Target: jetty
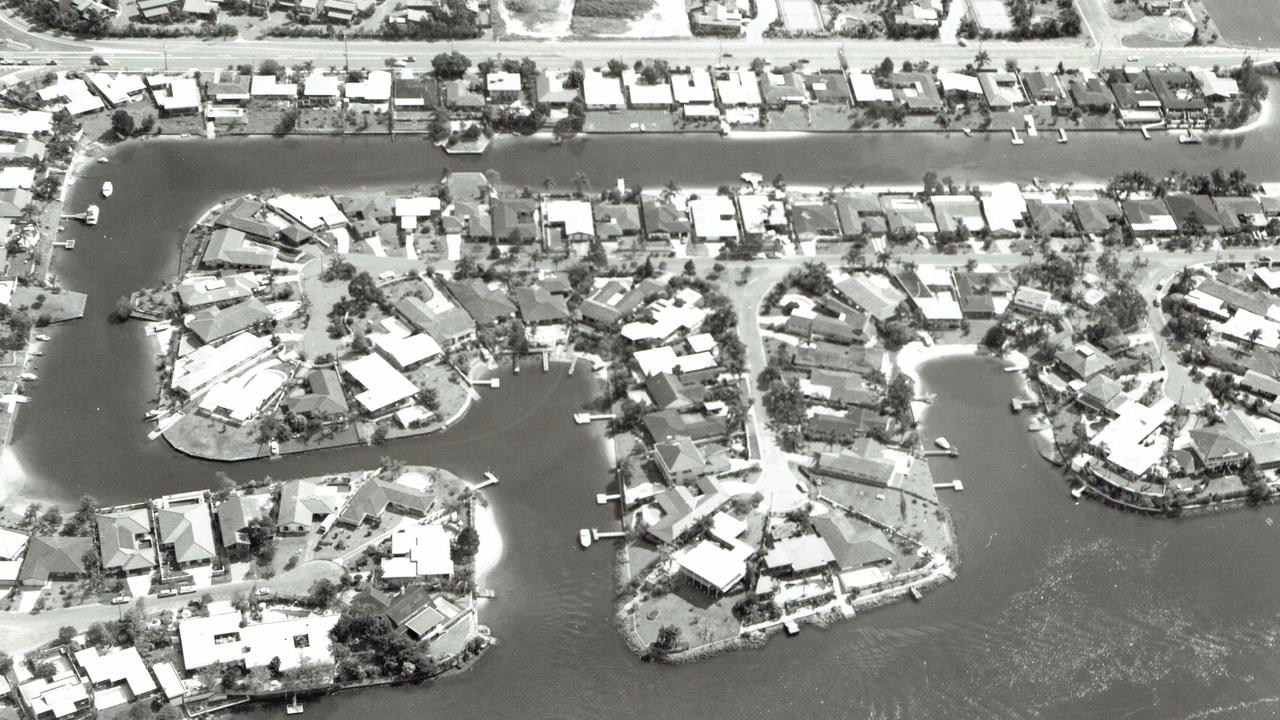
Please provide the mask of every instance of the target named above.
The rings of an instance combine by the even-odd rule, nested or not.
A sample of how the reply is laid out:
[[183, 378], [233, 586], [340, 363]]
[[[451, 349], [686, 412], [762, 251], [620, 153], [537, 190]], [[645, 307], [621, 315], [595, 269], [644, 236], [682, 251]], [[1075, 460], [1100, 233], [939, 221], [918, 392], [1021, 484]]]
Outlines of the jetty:
[[933, 487], [936, 489], [952, 489], [958, 492], [964, 490], [964, 485], [960, 479], [955, 479], [949, 482], [939, 483], [934, 483]]
[[1011, 144], [1016, 146], [1020, 146], [1024, 144], [1025, 140], [1021, 138], [1016, 127], [1012, 127], [1010, 129], [1012, 135]]
[[485, 471], [484, 475], [485, 479], [482, 483], [474, 487], [474, 490], [481, 490], [499, 483], [499, 479], [491, 471]]
[[541, 359], [542, 371], [545, 373], [549, 371], [549, 365], [550, 351], [545, 351], [541, 353]]
[[76, 238], [69, 238], [63, 241], [56, 241], [52, 244], [56, 247], [61, 247], [67, 250], [73, 250], [76, 245]]
[[1041, 404], [1038, 399], [1018, 397], [1013, 397], [1011, 400], [1011, 404], [1012, 412], [1017, 413], [1025, 408], [1033, 408], [1037, 407]]
[[599, 505], [605, 505], [613, 501], [620, 500], [623, 496], [619, 494], [596, 493], [596, 503]]
[[492, 388], [500, 388], [500, 378], [493, 378], [468, 380], [473, 387], [478, 386], [486, 386]]
[[1066, 132], [1064, 128], [1058, 128], [1058, 134], [1057, 143], [1062, 144], [1067, 144], [1068, 140]]
[[607, 539], [620, 539], [625, 538], [626, 534], [622, 531], [603, 531], [593, 528], [591, 531], [592, 538], [596, 541]]
[[576, 366], [578, 359], [577, 353], [573, 353], [571, 361], [568, 370], [568, 375], [573, 377]]
[[946, 450], [941, 449], [933, 450], [927, 450], [923, 451], [923, 457], [958, 457], [959, 453], [954, 447]]
[[477, 588], [474, 593], [477, 598], [488, 599], [492, 599], [496, 598], [496, 591], [489, 588]]
[[181, 413], [175, 413], [168, 416], [159, 418], [155, 429], [148, 433], [148, 440], [154, 440], [158, 438], [171, 427], [185, 416]]
[[575, 423], [581, 425], [588, 424], [593, 421], [608, 420], [612, 420], [616, 417], [614, 413], [601, 413], [595, 414], [583, 412], [574, 413], [573, 418]]

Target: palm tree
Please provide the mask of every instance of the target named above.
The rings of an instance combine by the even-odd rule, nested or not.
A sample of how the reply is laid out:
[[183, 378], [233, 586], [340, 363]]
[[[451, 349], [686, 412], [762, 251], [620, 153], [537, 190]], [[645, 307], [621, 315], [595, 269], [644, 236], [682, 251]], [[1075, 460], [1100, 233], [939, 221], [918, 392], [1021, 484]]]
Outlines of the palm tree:
[[572, 183], [575, 189], [575, 194], [579, 195], [583, 195], [585, 190], [589, 191], [591, 184], [589, 179], [582, 171], [576, 171], [573, 177]]
[[975, 66], [980, 70], [991, 63], [990, 53], [984, 50], [979, 50], [974, 59]]
[[891, 259], [891, 254], [887, 251], [880, 251], [877, 256], [877, 263], [882, 269], [888, 266]]
[[554, 178], [548, 176], [543, 178], [542, 184], [545, 190], [550, 191], [556, 187], [556, 182]]

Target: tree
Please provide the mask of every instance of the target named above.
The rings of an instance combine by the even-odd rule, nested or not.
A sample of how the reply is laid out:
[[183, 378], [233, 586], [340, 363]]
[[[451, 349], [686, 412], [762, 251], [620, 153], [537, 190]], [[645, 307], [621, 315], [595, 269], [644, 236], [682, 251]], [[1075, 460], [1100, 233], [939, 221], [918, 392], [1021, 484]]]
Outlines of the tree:
[[338, 591], [338, 586], [328, 579], [320, 579], [313, 583], [308, 593], [307, 600], [307, 604], [313, 608], [322, 610], [330, 608], [337, 599]]
[[974, 65], [980, 70], [991, 63], [991, 55], [985, 50], [980, 50], [975, 56], [974, 61]]
[[278, 77], [282, 75], [285, 69], [283, 65], [274, 59], [264, 59], [259, 65], [258, 74], [274, 76]]
[[480, 540], [478, 532], [472, 526], [467, 526], [460, 531], [451, 546], [451, 558], [456, 562], [463, 563], [468, 562], [474, 558], [479, 551]]
[[983, 346], [989, 350], [994, 354], [999, 355], [1003, 354], [1006, 343], [1008, 339], [1008, 332], [1004, 326], [1000, 324], [995, 324], [988, 329], [984, 335], [982, 342]]
[[131, 136], [135, 129], [135, 123], [132, 115], [122, 109], [118, 109], [112, 116], [112, 127], [116, 135], [120, 139], [125, 139]]
[[684, 645], [681, 628], [673, 625], [663, 625], [658, 632], [657, 637], [651, 645], [651, 650], [657, 654], [669, 654], [683, 649]]
[[895, 66], [894, 62], [890, 57], [885, 57], [878, 66], [877, 71], [882, 78], [894, 72]]
[[75, 637], [79, 634], [75, 627], [71, 626], [62, 626], [58, 632], [58, 643], [61, 645], [69, 645]]
[[63, 525], [60, 534], [67, 536], [82, 536], [92, 534], [95, 518], [98, 508], [98, 502], [91, 495], [85, 495], [80, 498], [76, 512], [67, 519]]
[[12, 658], [6, 653], [4, 651], [0, 651], [0, 675], [7, 675], [12, 668], [13, 664]]
[[693, 277], [697, 275], [697, 270], [693, 260], [691, 259], [686, 261], [683, 270], [684, 274], [689, 277]]
[[86, 642], [89, 647], [104, 647], [112, 642], [105, 625], [99, 621], [91, 624], [86, 632], [85, 637]]
[[437, 78], [444, 80], [461, 78], [471, 65], [471, 61], [464, 55], [455, 51], [438, 54], [432, 60], [433, 71]]

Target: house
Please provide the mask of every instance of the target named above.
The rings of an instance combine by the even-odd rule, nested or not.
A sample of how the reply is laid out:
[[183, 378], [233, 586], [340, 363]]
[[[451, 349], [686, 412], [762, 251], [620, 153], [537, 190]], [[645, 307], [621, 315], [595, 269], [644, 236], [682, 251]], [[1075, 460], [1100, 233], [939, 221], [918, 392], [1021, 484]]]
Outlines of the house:
[[668, 439], [655, 443], [653, 451], [655, 461], [665, 479], [672, 484], [686, 484], [703, 476], [707, 469], [707, 462], [702, 453], [687, 435]]
[[1236, 469], [1250, 459], [1250, 451], [1228, 432], [1219, 427], [1194, 429], [1188, 433], [1191, 441], [1190, 450], [1201, 467], [1206, 473], [1216, 474]]
[[1201, 68], [1192, 68], [1190, 72], [1202, 94], [1208, 100], [1218, 102], [1229, 101], [1240, 94], [1239, 84], [1235, 79], [1229, 76], [1221, 76], [1209, 69]]
[[345, 95], [349, 106], [356, 105], [377, 111], [385, 111], [392, 96], [393, 78], [391, 73], [385, 70], [373, 70], [368, 73], [364, 80], [345, 83]]
[[598, 330], [611, 329], [652, 297], [661, 293], [666, 289], [663, 285], [647, 277], [630, 286], [617, 279], [604, 280], [578, 307], [584, 324]]
[[835, 284], [834, 291], [838, 297], [866, 313], [878, 321], [884, 321], [894, 316], [899, 306], [908, 296], [893, 286], [886, 276], [865, 273], [856, 273]]
[[[73, 653], [76, 662], [84, 671], [93, 687], [99, 692], [95, 693], [95, 699], [107, 695], [101, 691], [119, 686], [126, 691], [125, 701], [132, 702], [145, 698], [158, 690], [157, 685], [136, 647], [110, 649], [104, 653], [95, 647], [87, 647]], [[95, 702], [99, 709], [105, 709], [102, 704]]]
[[766, 572], [777, 575], [804, 576], [827, 570], [835, 566], [835, 557], [825, 541], [816, 534], [804, 534], [775, 540], [772, 548], [765, 553], [764, 562]]
[[607, 76], [597, 69], [588, 69], [583, 72], [583, 96], [587, 110], [622, 110], [626, 105], [621, 84], [618, 77]]
[[485, 242], [497, 239], [494, 234], [492, 217], [489, 205], [473, 201], [455, 200], [449, 211], [444, 217], [442, 223], [446, 233], [460, 233], [465, 240], [476, 242]]
[[187, 276], [178, 284], [177, 293], [183, 307], [192, 310], [197, 310], [211, 306], [223, 306], [239, 302], [253, 296], [259, 285], [259, 277], [252, 273], [239, 273], [220, 276]]
[[704, 592], [716, 597], [729, 593], [745, 579], [745, 559], [754, 552], [753, 548], [740, 544], [727, 548], [716, 542], [704, 539], [692, 546], [680, 549], [671, 555], [679, 570], [681, 576]]
[[145, 507], [102, 513], [96, 516], [98, 543], [102, 569], [107, 572], [128, 575], [150, 573], [156, 565], [156, 550], [153, 542], [150, 517]]
[[878, 408], [881, 400], [879, 395], [865, 387], [861, 376], [857, 374], [818, 369], [810, 371], [809, 377], [800, 379], [801, 392], [808, 398], [833, 406], [843, 408], [861, 407], [871, 409]]
[[541, 216], [544, 226], [544, 246], [549, 250], [565, 249], [565, 243], [586, 242], [595, 238], [595, 227], [591, 203], [585, 200], [565, 198], [551, 198], [543, 201]]
[[782, 201], [769, 194], [752, 192], [737, 195], [738, 216], [741, 220], [744, 237], [753, 240], [759, 240], [767, 235], [787, 233], [788, 227], [786, 208]]
[[1071, 204], [1066, 200], [1050, 197], [1028, 197], [1026, 201], [1028, 218], [1032, 228], [1043, 235], [1058, 237], [1072, 236], [1077, 234], [1073, 220]]
[[202, 492], [162, 497], [156, 501], [155, 520], [156, 535], [160, 551], [165, 554], [174, 565], [181, 568], [187, 568], [212, 563], [218, 554], [214, 534], [210, 509]]
[[1167, 193], [1163, 199], [1178, 228], [1185, 232], [1197, 233], [1220, 234], [1224, 231], [1224, 223], [1211, 197], [1207, 195], [1184, 193]]
[[1097, 114], [1111, 113], [1115, 106], [1114, 98], [1104, 82], [1095, 76], [1087, 79], [1076, 77], [1069, 82], [1071, 99], [1082, 111]]
[[1222, 223], [1224, 232], [1229, 233], [1259, 231], [1266, 227], [1268, 222], [1261, 203], [1256, 197], [1246, 197], [1226, 196], [1228, 197], [1213, 197], [1213, 203]]
[[539, 214], [538, 203], [530, 198], [494, 198], [491, 203], [491, 211], [494, 237], [501, 242], [518, 243], [527, 243], [535, 241], [540, 235], [538, 227]]
[[886, 105], [895, 101], [895, 96], [892, 88], [879, 85], [874, 75], [851, 69], [848, 74], [849, 83], [852, 89], [853, 100], [856, 105]]
[[809, 340], [815, 339], [843, 345], [861, 344], [867, 341], [868, 316], [861, 314], [846, 321], [822, 315], [806, 315], [796, 311], [789, 316], [783, 328], [784, 332]]
[[407, 335], [398, 332], [394, 333], [378, 333], [370, 336], [376, 351], [402, 373], [410, 371], [442, 355], [442, 349], [432, 337], [424, 333], [416, 333]]
[[274, 323], [274, 316], [270, 309], [255, 297], [227, 307], [207, 307], [185, 317], [184, 323], [189, 330], [199, 338], [202, 343], [211, 344], [249, 330], [259, 329]]
[[476, 339], [476, 323], [466, 311], [450, 302], [442, 295], [436, 292], [428, 302], [412, 295], [403, 297], [396, 305], [396, 313], [412, 327], [433, 337], [442, 348], [449, 350], [460, 348]]
[[837, 570], [842, 572], [872, 566], [884, 565], [892, 562], [897, 555], [896, 549], [885, 537], [883, 532], [869, 527], [862, 530], [855, 530], [852, 525], [853, 520], [825, 515], [812, 518], [810, 522], [815, 532], [826, 544], [831, 553]]
[[487, 74], [485, 79], [488, 102], [495, 104], [509, 104], [517, 102], [521, 99], [522, 91], [522, 79], [520, 74], [516, 72], [494, 71]]
[[227, 611], [203, 617], [191, 617], [179, 622], [178, 633], [183, 664], [188, 672], [219, 664], [242, 666], [247, 669], [266, 667], [278, 659], [280, 671], [288, 671], [307, 664], [331, 663], [330, 631], [340, 618], [338, 614], [307, 615], [261, 622], [245, 621], [238, 610]]
[[473, 615], [473, 607], [460, 608], [440, 594], [431, 591], [426, 588], [419, 587], [408, 591], [392, 600], [385, 611], [385, 616], [393, 626], [402, 630], [411, 638], [418, 641], [428, 641], [440, 636], [459, 623]]
[[638, 238], [642, 232], [640, 207], [631, 203], [596, 203], [593, 208], [594, 212], [595, 236], [603, 241], [614, 241], [625, 238]]
[[809, 101], [809, 95], [802, 76], [797, 72], [789, 70], [780, 72], [770, 70], [763, 73], [760, 80], [762, 101], [768, 107], [774, 109], [780, 109], [790, 105], [807, 105]]
[[804, 241], [822, 239], [839, 239], [841, 235], [841, 227], [838, 210], [836, 206], [824, 203], [795, 203], [791, 209], [791, 224], [797, 239]]
[[481, 110], [485, 105], [485, 97], [473, 89], [469, 81], [461, 79], [457, 79], [444, 82], [445, 102], [447, 107], [460, 110]]
[[514, 290], [515, 301], [521, 317], [526, 327], [533, 327], [563, 323], [568, 321], [569, 315], [564, 296], [552, 293], [544, 288], [521, 287]]
[[716, 75], [714, 82], [715, 88], [720, 105], [727, 108], [735, 107], [742, 108], [758, 108], [762, 103], [762, 98], [759, 81], [756, 73], [752, 70], [739, 68], [734, 70], [726, 70]]
[[978, 73], [978, 79], [983, 91], [985, 100], [992, 111], [1000, 111], [1007, 110], [1027, 104], [1027, 100], [1018, 77], [1015, 73], [1004, 71]]
[[234, 336], [229, 340], [215, 345], [204, 345], [188, 355], [180, 357], [175, 363], [171, 386], [187, 397], [191, 397], [205, 388], [269, 356], [274, 349], [269, 338], [245, 332]]
[[218, 504], [215, 510], [222, 547], [232, 561], [248, 560], [252, 548], [246, 531], [251, 523], [262, 515], [262, 497], [239, 494], [235, 494]]
[[954, 234], [960, 232], [962, 228], [969, 232], [980, 232], [986, 228], [986, 224], [979, 201], [971, 195], [935, 195], [930, 198], [938, 231]]
[[383, 578], [389, 582], [406, 582], [426, 578], [447, 578], [453, 575], [454, 565], [451, 555], [451, 535], [442, 524], [410, 524], [395, 531], [391, 537], [391, 556], [382, 559], [380, 563]]
[[656, 542], [664, 544], [674, 543], [699, 522], [713, 515], [731, 499], [713, 478], [703, 477], [692, 486], [678, 485], [663, 491], [654, 496], [653, 501], [661, 515], [659, 519], [645, 528], [646, 534]]
[[1021, 81], [1026, 91], [1027, 98], [1032, 102], [1039, 104], [1057, 104], [1063, 101], [1070, 103], [1068, 96], [1060, 81], [1060, 76], [1048, 71], [1038, 70], [1020, 72]]
[[931, 209], [918, 199], [908, 195], [881, 195], [880, 203], [890, 235], [899, 238], [913, 238], [920, 235], [933, 235], [937, 233], [938, 227]]
[[[16, 699], [26, 715], [34, 720], [64, 720], [94, 714], [94, 700], [90, 693], [91, 688], [79, 675], [63, 648], [50, 653], [31, 658], [54, 667], [53, 677], [35, 677], [25, 663], [16, 663], [11, 675], [16, 682]], [[7, 688], [9, 683], [5, 680], [4, 684]]]
[[728, 429], [726, 421], [718, 416], [706, 416], [696, 413], [683, 413], [673, 410], [662, 410], [644, 415], [642, 421], [651, 439], [656, 443], [675, 437], [686, 436], [696, 443], [726, 436]]
[[1122, 208], [1125, 220], [1131, 230], [1136, 236], [1145, 237], [1161, 234], [1170, 234], [1178, 232], [1180, 228], [1161, 198], [1132, 198], [1122, 201]]
[[285, 398], [284, 405], [290, 413], [316, 419], [341, 421], [346, 419], [349, 409], [338, 372], [331, 367], [315, 368], [306, 376], [304, 382], [305, 392]]
[[396, 111], [420, 111], [435, 110], [440, 106], [439, 85], [435, 79], [427, 77], [413, 77], [411, 73], [406, 73], [395, 77], [393, 81], [392, 96], [392, 104]]
[[815, 473], [833, 478], [865, 484], [877, 487], [887, 487], [894, 482], [897, 475], [895, 463], [876, 457], [865, 456], [854, 450], [844, 450], [838, 453], [828, 452], [820, 453], [813, 469]]
[[342, 371], [353, 379], [363, 390], [355, 395], [355, 399], [365, 412], [371, 414], [384, 413], [394, 409], [417, 394], [418, 390], [417, 386], [379, 354], [369, 354], [354, 360], [341, 363]]
[[488, 326], [496, 324], [503, 319], [515, 316], [517, 312], [517, 306], [501, 291], [488, 287], [479, 277], [467, 280], [446, 282], [445, 285], [449, 292], [463, 309], [472, 317], [476, 326]]
[[1060, 350], [1056, 353], [1055, 358], [1060, 366], [1072, 376], [1086, 381], [1110, 368], [1115, 363], [1102, 349], [1088, 342], [1081, 342], [1072, 347]]
[[423, 517], [433, 506], [435, 501], [431, 495], [408, 485], [375, 477], [367, 480], [356, 489], [338, 514], [336, 522], [347, 527], [358, 527], [366, 523], [379, 520], [387, 510], [414, 517]]
[[843, 237], [847, 239], [860, 238], [866, 236], [882, 236], [888, 232], [888, 224], [877, 196], [870, 193], [843, 193], [836, 196], [834, 203], [839, 220]]
[[[1159, 98], [1166, 114], [1181, 115], [1185, 117], [1199, 115], [1205, 111], [1207, 104], [1194, 77], [1184, 69], [1171, 67], [1167, 69], [1148, 68], [1145, 75], [1147, 83]], [[1142, 87], [1141, 77], [1135, 84]]]
[[889, 75], [888, 80], [897, 102], [904, 105], [909, 113], [918, 114], [932, 114], [945, 109], [945, 104], [940, 96], [933, 76], [926, 72], [896, 72]]
[[667, 80], [659, 78], [656, 82], [647, 82], [642, 74], [630, 68], [623, 70], [622, 80], [626, 93], [629, 106], [635, 108], [668, 109], [674, 105], [673, 91], [670, 84]]
[[732, 198], [717, 194], [691, 199], [688, 204], [689, 212], [692, 219], [692, 228], [694, 236], [699, 240], [705, 242], [736, 242], [739, 238], [739, 231], [736, 208]]
[[339, 78], [319, 70], [314, 70], [304, 78], [302, 85], [302, 103], [311, 106], [329, 106], [336, 105], [341, 99], [341, 82]]
[[686, 240], [691, 236], [692, 226], [687, 213], [678, 207], [673, 201], [663, 198], [648, 198], [642, 202], [642, 216], [646, 240]]
[[88, 572], [85, 560], [86, 554], [95, 552], [92, 539], [87, 537], [41, 536], [31, 536], [18, 577], [18, 585], [25, 587], [39, 587], [50, 581], [67, 581], [76, 580], [86, 577]]
[[670, 81], [674, 101], [682, 105], [705, 105], [712, 104], [716, 101], [715, 90], [710, 73], [705, 69], [696, 69], [692, 68], [687, 72], [675, 72], [670, 75]]
[[847, 106], [852, 104], [853, 97], [848, 80], [842, 73], [831, 71], [808, 73], [802, 76], [806, 87], [814, 102]]
[[302, 535], [310, 531], [312, 525], [318, 521], [322, 521], [335, 514], [340, 498], [334, 486], [322, 486], [308, 480], [291, 480], [282, 485], [276, 511], [276, 529], [280, 535]]
[[535, 95], [537, 103], [553, 107], [565, 107], [574, 102], [579, 96], [578, 87], [570, 87], [570, 74], [566, 72], [544, 69], [539, 72], [535, 80]]
[[1081, 231], [1088, 234], [1101, 235], [1110, 231], [1124, 216], [1118, 204], [1110, 198], [1072, 198], [1071, 203], [1078, 224]]

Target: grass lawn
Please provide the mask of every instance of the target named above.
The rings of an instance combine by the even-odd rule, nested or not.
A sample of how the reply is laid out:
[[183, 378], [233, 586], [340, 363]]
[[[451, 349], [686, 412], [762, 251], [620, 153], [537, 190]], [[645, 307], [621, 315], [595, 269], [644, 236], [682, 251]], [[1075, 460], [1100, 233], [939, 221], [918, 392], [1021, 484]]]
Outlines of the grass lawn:
[[44, 288], [28, 286], [18, 286], [13, 293], [12, 304], [17, 310], [27, 312], [33, 317], [47, 320], [50, 324], [79, 318], [83, 316], [87, 296], [81, 293], [65, 291], [55, 292]]
[[675, 592], [646, 599], [637, 605], [634, 617], [638, 637], [646, 644], [654, 641], [663, 626], [672, 625], [680, 629], [682, 638], [689, 648], [713, 642], [738, 637], [740, 624], [731, 611], [734, 605], [745, 593], [738, 593], [715, 599], [688, 584], [682, 584]]
[[551, 22], [558, 18], [560, 3], [556, 0], [505, 0], [504, 4], [508, 11], [526, 25], [537, 25]]
[[264, 455], [267, 449], [256, 440], [257, 425], [253, 422], [239, 428], [196, 414], [193, 409], [164, 433], [164, 437], [176, 450], [200, 457], [230, 461], [250, 459]]

